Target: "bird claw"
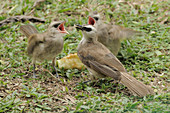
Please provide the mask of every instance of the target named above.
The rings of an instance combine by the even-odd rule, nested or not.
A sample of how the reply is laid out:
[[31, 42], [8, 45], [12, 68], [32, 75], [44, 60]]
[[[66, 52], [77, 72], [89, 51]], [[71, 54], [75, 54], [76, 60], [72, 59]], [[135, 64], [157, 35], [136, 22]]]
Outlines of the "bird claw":
[[59, 78], [59, 76], [57, 72], [56, 73], [56, 77]]
[[33, 78], [36, 78], [37, 76], [34, 72], [33, 74]]

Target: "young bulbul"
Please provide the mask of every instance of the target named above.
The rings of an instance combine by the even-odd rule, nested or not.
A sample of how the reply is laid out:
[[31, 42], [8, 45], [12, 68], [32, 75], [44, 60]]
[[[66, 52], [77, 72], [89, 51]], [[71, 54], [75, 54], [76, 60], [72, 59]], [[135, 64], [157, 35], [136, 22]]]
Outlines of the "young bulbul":
[[109, 24], [104, 23], [101, 19], [99, 14], [96, 12], [92, 12], [94, 13], [90, 15], [88, 20], [88, 24], [93, 25], [97, 28], [98, 40], [100, 42], [104, 45], [105, 45], [116, 57], [120, 49], [121, 45], [121, 40], [134, 37], [135, 36], [140, 35], [138, 36], [142, 35], [142, 33], [138, 31], [137, 31], [127, 28], [117, 25]]
[[64, 21], [53, 21], [49, 26], [46, 32], [40, 33], [37, 30], [34, 26], [30, 25], [22, 25], [20, 28], [21, 32], [28, 38], [28, 44], [27, 49], [28, 55], [32, 58], [33, 66], [33, 77], [36, 77], [35, 72], [35, 65], [36, 61], [37, 61], [41, 62], [45, 60], [52, 60], [52, 65], [56, 72], [56, 76], [58, 77], [57, 71], [55, 65], [55, 60], [57, 55], [62, 51], [63, 47], [63, 37], [67, 32], [64, 27]]
[[134, 95], [141, 96], [145, 96], [149, 94], [154, 94], [153, 90], [148, 86], [137, 80], [133, 77], [129, 75], [124, 67], [120, 61], [114, 56], [110, 50], [105, 47], [102, 43], [98, 42], [97, 35], [98, 31], [91, 25], [87, 25], [83, 26], [79, 25], [76, 25], [76, 28], [80, 30], [82, 30], [83, 36], [83, 37], [78, 46], [78, 52], [77, 52], [80, 59], [86, 66], [89, 71], [90, 71], [91, 75], [95, 77], [100, 78], [110, 77], [116, 80], [118, 80], [130, 90]]

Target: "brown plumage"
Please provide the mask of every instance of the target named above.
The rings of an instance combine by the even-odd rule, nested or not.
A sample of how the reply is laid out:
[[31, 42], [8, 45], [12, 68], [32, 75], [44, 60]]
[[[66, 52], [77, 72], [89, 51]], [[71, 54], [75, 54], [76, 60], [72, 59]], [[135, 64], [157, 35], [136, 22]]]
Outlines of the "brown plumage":
[[20, 27], [21, 32], [26, 35], [28, 39], [28, 43], [27, 50], [28, 54], [32, 59], [33, 64], [34, 66], [33, 75], [35, 78], [35, 65], [36, 61], [43, 62], [41, 61], [48, 60], [53, 60], [52, 63], [52, 65], [56, 72], [57, 77], [58, 76], [57, 71], [55, 65], [55, 59], [58, 54], [62, 51], [63, 47], [63, 38], [62, 38], [67, 32], [64, 27], [64, 22], [62, 21], [53, 21], [49, 26], [46, 32], [40, 33], [39, 34], [37, 30], [34, 26], [30, 25], [24, 25]]
[[107, 24], [102, 21], [99, 14], [96, 12], [94, 12], [94, 13], [90, 15], [88, 20], [88, 24], [93, 25], [97, 28], [98, 40], [100, 42], [104, 45], [116, 56], [118, 53], [120, 49], [121, 45], [121, 40], [131, 38], [135, 36], [141, 36], [142, 34], [141, 32], [133, 30], [134, 29], [126, 28], [122, 26], [111, 24]]
[[97, 30], [91, 25], [84, 25], [86, 26], [77, 25], [76, 28], [82, 30], [83, 34], [83, 37], [81, 41], [78, 46], [78, 52], [77, 52], [80, 59], [87, 67], [91, 74], [91, 76], [101, 78], [110, 77], [116, 80], [118, 80], [130, 90], [134, 95], [141, 96], [145, 96], [150, 94], [154, 94], [153, 90], [148, 86], [137, 80], [133, 77], [129, 75], [121, 62], [111, 53], [109, 49], [108, 49], [101, 43], [97, 41]]
[[26, 36], [28, 39], [31, 35], [39, 33], [38, 32], [38, 31], [34, 26], [30, 25], [22, 25], [20, 28], [20, 29], [25, 36], [26, 34]]

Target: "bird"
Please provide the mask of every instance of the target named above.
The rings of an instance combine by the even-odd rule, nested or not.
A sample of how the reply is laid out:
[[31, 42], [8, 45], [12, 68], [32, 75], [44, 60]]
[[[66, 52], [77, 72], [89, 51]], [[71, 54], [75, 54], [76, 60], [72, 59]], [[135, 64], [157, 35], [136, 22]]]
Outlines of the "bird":
[[120, 81], [120, 83], [124, 85], [131, 91], [133, 95], [142, 97], [148, 95], [153, 95], [154, 93], [153, 89], [134, 78], [135, 77], [130, 76], [126, 70], [123, 65], [110, 50], [97, 40], [98, 36], [97, 33], [98, 33], [97, 29], [94, 26], [90, 25], [75, 25], [76, 29], [82, 31], [83, 36], [79, 44], [78, 43], [77, 52], [78, 56], [84, 65], [86, 66], [90, 73], [91, 78], [105, 78], [110, 77], [114, 79], [116, 81]]
[[137, 36], [142, 36], [143, 34], [142, 32], [138, 31], [128, 28], [126, 28], [122, 26], [111, 24], [107, 24], [102, 20], [101, 19], [100, 14], [95, 11], [91, 14], [89, 16], [88, 20], [88, 24], [93, 25], [97, 28], [98, 40], [100, 42], [104, 45], [105, 45], [116, 57], [119, 51], [121, 46], [121, 42], [122, 40], [131, 38]]
[[57, 71], [56, 66], [55, 68], [56, 62], [56, 56], [62, 51], [63, 47], [64, 40], [63, 37], [64, 36], [69, 33], [65, 30], [65, 29], [64, 25], [65, 21], [60, 21], [61, 20], [57, 21], [52, 21], [48, 27], [48, 28], [45, 32], [39, 33], [37, 29], [32, 25], [29, 24], [25, 25], [21, 25], [20, 27], [20, 31], [28, 38], [28, 42], [27, 49], [28, 56], [32, 58], [33, 68], [33, 77], [35, 78], [36, 76], [35, 71], [35, 67], [36, 61], [41, 62], [45, 60], [52, 60], [52, 65], [56, 73], [56, 77], [59, 77]]

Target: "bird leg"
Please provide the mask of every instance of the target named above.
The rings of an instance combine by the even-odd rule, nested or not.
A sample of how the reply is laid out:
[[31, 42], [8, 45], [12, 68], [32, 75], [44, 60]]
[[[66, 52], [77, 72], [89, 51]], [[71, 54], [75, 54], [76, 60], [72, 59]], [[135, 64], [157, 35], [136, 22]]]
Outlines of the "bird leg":
[[116, 89], [115, 93], [119, 92], [118, 91], [118, 87], [121, 79], [117, 81], [115, 79], [114, 83], [116, 84]]
[[55, 57], [52, 61], [52, 65], [56, 73], [56, 77], [60, 78], [59, 77], [59, 76], [57, 72], [57, 70], [55, 66], [56, 66], [56, 59]]
[[36, 67], [34, 62], [33, 67], [33, 78], [36, 78], [35, 69]]

